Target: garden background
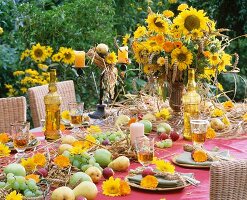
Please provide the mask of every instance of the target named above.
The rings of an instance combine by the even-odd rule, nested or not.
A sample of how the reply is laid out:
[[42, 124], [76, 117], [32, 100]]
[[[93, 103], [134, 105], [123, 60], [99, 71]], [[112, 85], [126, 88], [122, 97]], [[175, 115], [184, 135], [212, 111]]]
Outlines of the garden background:
[[[227, 33], [231, 37], [235, 37], [247, 33], [247, 0], [211, 0], [207, 1], [201, 0], [152, 0], [55, 0], [0, 0], [0, 25], [3, 29], [3, 33], [0, 36], [0, 97], [15, 96], [26, 95], [26, 91], [29, 87], [41, 84], [43, 82], [39, 81], [32, 83], [26, 82], [26, 85], [20, 85], [20, 78], [12, 73], [19, 70], [32, 69], [42, 73], [35, 62], [22, 62], [20, 59], [21, 53], [26, 49], [37, 43], [51, 46], [56, 52], [61, 47], [68, 47], [77, 50], [82, 50], [87, 51], [92, 47], [99, 43], [105, 43], [116, 52], [117, 50], [114, 44], [114, 37], [121, 46], [122, 38], [125, 34], [132, 34], [138, 25], [145, 24], [145, 20], [147, 15], [148, 5], [155, 12], [162, 11], [166, 9], [170, 9], [176, 13], [176, 9], [179, 4], [185, 3], [196, 8], [205, 10], [209, 16], [217, 21], [217, 27], [227, 28], [231, 30]], [[229, 97], [236, 101], [240, 101], [246, 98], [247, 54], [247, 38], [241, 38], [231, 43], [231, 46], [226, 49], [227, 54], [237, 52], [239, 55], [239, 67], [241, 71], [235, 76], [232, 74], [226, 74], [220, 75], [219, 80], [223, 86], [225, 91], [233, 91], [237, 88], [236, 94], [233, 92], [228, 93]], [[71, 68], [64, 68], [62, 66], [58, 69], [59, 80], [71, 79], [75, 80], [78, 99], [84, 101], [87, 108], [93, 107], [97, 103], [98, 95], [95, 91], [94, 83], [92, 78], [86, 77], [78, 81], [74, 72]], [[124, 85], [118, 85], [119, 88], [124, 87], [125, 92], [136, 92], [146, 83], [142, 76], [138, 76], [138, 71], [128, 71], [124, 79]], [[94, 70], [97, 81], [100, 73], [99, 68], [90, 66], [87, 71]], [[132, 58], [132, 63], [128, 66], [128, 70], [136, 68], [137, 65]], [[130, 58], [134, 57], [130, 54]]]

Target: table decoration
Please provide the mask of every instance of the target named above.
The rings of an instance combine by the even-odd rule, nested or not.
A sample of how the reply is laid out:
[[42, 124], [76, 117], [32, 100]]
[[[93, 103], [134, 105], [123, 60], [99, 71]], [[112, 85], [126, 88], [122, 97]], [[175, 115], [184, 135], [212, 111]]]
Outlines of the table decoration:
[[185, 4], [181, 4], [178, 8], [178, 13], [176, 16], [171, 10], [166, 10], [162, 13], [155, 13], [149, 7], [146, 24], [138, 26], [133, 35], [132, 47], [136, 62], [139, 63], [148, 79], [150, 83], [156, 85], [154, 87], [158, 88], [158, 85], [165, 86], [164, 82], [168, 82], [170, 94], [169, 99], [171, 108], [177, 111], [181, 111], [181, 99], [183, 91], [183, 86], [187, 81], [187, 71], [192, 68], [195, 69], [197, 77], [201, 80], [209, 82], [218, 87], [219, 85], [217, 79], [218, 74], [228, 71], [227, 70], [226, 66], [229, 66], [231, 70], [236, 71], [236, 65], [231, 65], [232, 56], [225, 52], [226, 47], [229, 46], [230, 42], [240, 37], [232, 39], [222, 33], [222, 32], [229, 31], [228, 29], [217, 29], [215, 21], [210, 19], [203, 10], [198, 10]]
[[115, 91], [114, 91], [116, 83], [117, 83], [118, 71], [116, 67], [115, 66], [117, 62], [117, 57], [115, 53], [113, 52], [109, 53], [108, 50], [109, 50], [107, 45], [103, 44], [99, 44], [96, 48], [92, 48], [88, 51], [86, 55], [91, 59], [91, 63], [93, 63], [101, 69], [102, 69], [102, 72], [100, 78], [100, 91], [99, 104], [97, 105], [97, 109], [95, 113], [88, 115], [92, 118], [99, 119], [105, 117], [105, 105], [103, 104], [104, 98], [108, 100], [110, 100], [114, 99]]

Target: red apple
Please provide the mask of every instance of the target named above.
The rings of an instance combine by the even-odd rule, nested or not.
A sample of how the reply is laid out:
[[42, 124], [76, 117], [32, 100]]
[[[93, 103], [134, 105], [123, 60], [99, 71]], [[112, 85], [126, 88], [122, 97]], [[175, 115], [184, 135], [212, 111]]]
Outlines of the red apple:
[[177, 132], [173, 131], [170, 133], [170, 139], [171, 137], [172, 141], [175, 141], [179, 139], [179, 134]]
[[154, 175], [153, 169], [149, 167], [145, 168], [142, 172], [142, 177], [144, 177], [148, 175]]
[[138, 117], [139, 120], [142, 120], [143, 118], [143, 114], [139, 113], [137, 117]]
[[103, 177], [106, 179], [108, 179], [112, 176], [114, 176], [114, 172], [112, 168], [108, 167], [107, 167], [103, 169]]
[[86, 198], [80, 195], [81, 196], [77, 196], [75, 200], [88, 200]]
[[45, 168], [39, 168], [35, 173], [43, 177], [47, 177], [48, 175], [48, 170]]
[[164, 140], [169, 138], [168, 135], [169, 134], [167, 134], [163, 132], [164, 133], [159, 134], [159, 138], [160, 140]]

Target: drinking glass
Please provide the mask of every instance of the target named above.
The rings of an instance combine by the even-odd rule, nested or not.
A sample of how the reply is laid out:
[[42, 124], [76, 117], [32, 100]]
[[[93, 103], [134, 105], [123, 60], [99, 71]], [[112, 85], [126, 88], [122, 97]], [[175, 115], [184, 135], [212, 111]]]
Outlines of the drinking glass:
[[73, 127], [72, 132], [75, 133], [79, 131], [80, 131], [80, 127], [82, 126], [83, 117], [84, 103], [82, 102], [73, 102], [69, 103], [69, 110], [71, 118], [70, 121], [70, 125]]
[[27, 147], [28, 147], [29, 141], [29, 137], [30, 123], [28, 122], [16, 122], [11, 124], [11, 132], [13, 143], [14, 148], [16, 149], [17, 153], [15, 156], [17, 158], [24, 157], [24, 153]]
[[198, 147], [202, 148], [204, 143], [206, 139], [206, 133], [209, 122], [206, 120], [190, 120], [191, 129], [192, 135], [192, 141], [193, 145]]
[[143, 137], [137, 137], [135, 143], [136, 150], [137, 154], [138, 162], [144, 166], [144, 167], [149, 165], [153, 161], [154, 153], [154, 138], [152, 139], [147, 138], [146, 136], [141, 136]]

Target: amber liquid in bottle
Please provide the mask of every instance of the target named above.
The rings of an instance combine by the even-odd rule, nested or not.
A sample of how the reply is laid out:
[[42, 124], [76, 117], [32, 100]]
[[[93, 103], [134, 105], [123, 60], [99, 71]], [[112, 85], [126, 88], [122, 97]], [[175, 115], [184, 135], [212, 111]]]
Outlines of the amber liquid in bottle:
[[183, 137], [188, 140], [191, 140], [192, 135], [191, 133], [190, 120], [191, 118], [195, 119], [199, 117], [199, 107], [201, 99], [200, 95], [196, 92], [195, 72], [194, 70], [195, 69], [189, 69], [188, 72], [188, 77], [187, 92], [183, 95], [182, 99], [184, 110], [184, 124]]
[[56, 70], [51, 68], [50, 75], [49, 91], [48, 93], [44, 98], [46, 114], [45, 121], [45, 131], [44, 133], [46, 140], [55, 140], [59, 138], [60, 138], [61, 133], [60, 128], [60, 110], [61, 98], [59, 94], [57, 93], [56, 80]]

